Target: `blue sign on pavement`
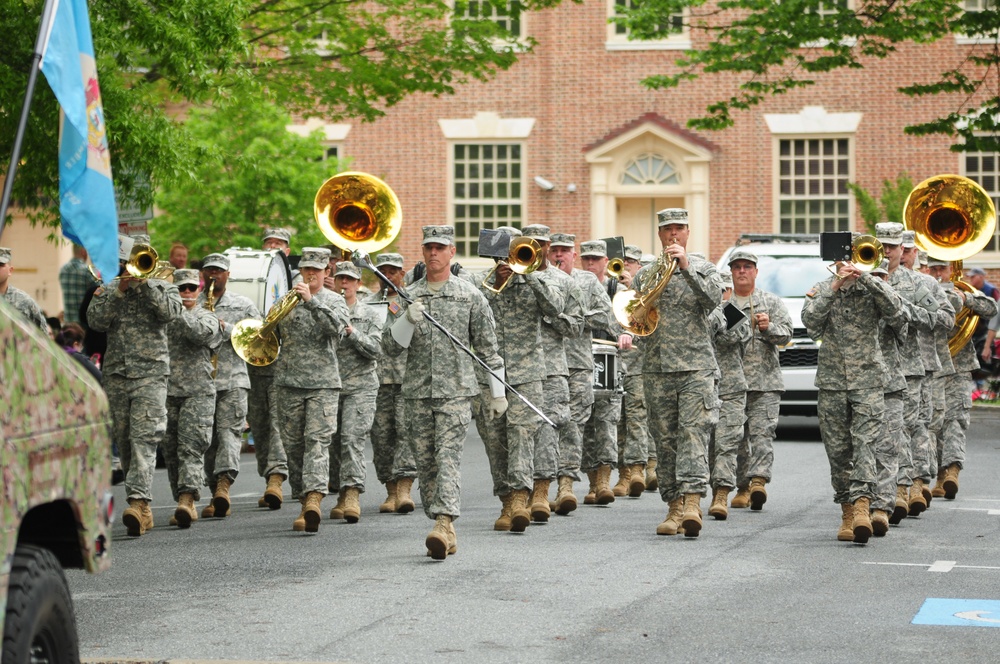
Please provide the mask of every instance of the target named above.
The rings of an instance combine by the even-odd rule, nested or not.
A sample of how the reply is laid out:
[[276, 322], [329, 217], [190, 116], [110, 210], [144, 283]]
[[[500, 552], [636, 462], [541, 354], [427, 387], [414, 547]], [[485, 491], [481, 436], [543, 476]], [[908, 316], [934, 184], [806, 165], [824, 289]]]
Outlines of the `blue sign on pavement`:
[[912, 624], [961, 626], [1000, 627], [1000, 600], [947, 599], [943, 598], [927, 598], [912, 621]]

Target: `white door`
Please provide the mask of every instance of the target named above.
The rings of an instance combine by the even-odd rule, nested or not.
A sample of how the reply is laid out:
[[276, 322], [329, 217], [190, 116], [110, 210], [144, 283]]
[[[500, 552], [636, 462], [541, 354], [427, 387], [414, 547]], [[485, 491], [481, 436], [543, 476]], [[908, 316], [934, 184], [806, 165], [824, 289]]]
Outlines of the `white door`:
[[617, 197], [616, 202], [616, 235], [623, 236], [626, 244], [634, 244], [639, 246], [644, 253], [658, 254], [661, 249], [657, 236], [656, 212], [665, 208], [674, 207], [684, 207], [685, 202], [683, 197], [655, 198], [629, 198]]

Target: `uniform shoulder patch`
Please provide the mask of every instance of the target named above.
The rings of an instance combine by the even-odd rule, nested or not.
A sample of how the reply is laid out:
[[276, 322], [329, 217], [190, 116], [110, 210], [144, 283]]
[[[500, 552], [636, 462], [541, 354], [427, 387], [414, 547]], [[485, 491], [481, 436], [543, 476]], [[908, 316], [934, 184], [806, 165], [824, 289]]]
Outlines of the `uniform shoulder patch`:
[[388, 306], [388, 310], [393, 316], [398, 315], [401, 309], [401, 307], [398, 303], [394, 302], [390, 302]]
[[807, 291], [806, 296], [809, 297], [815, 297], [815, 296], [818, 292], [818, 290], [814, 287]]

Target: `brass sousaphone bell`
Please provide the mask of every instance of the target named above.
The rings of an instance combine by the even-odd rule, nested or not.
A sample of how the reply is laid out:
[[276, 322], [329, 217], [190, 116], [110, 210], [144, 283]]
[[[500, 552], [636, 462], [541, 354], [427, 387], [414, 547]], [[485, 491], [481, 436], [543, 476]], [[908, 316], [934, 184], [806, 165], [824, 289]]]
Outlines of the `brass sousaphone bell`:
[[[962, 279], [962, 262], [985, 248], [993, 238], [996, 226], [996, 211], [993, 201], [984, 189], [971, 179], [956, 175], [944, 174], [931, 177], [917, 185], [907, 198], [904, 207], [905, 227], [915, 232], [915, 245], [935, 258], [952, 262], [952, 281], [958, 289], [970, 294], [977, 291]], [[964, 307], [956, 316], [956, 330], [949, 340], [949, 349], [954, 356], [971, 338], [980, 318], [969, 309]]]
[[[398, 198], [389, 186], [377, 177], [362, 172], [344, 172], [329, 179], [322, 184], [315, 197], [314, 212], [316, 222], [324, 236], [333, 244], [347, 254], [357, 250], [372, 252], [383, 249], [395, 239], [402, 227], [402, 213]], [[279, 322], [295, 308], [301, 299], [296, 291], [290, 291], [271, 307], [263, 322], [252, 319], [241, 321], [234, 329], [232, 337], [234, 349], [247, 362], [256, 366], [264, 366], [275, 362], [280, 351], [280, 344], [275, 330]]]

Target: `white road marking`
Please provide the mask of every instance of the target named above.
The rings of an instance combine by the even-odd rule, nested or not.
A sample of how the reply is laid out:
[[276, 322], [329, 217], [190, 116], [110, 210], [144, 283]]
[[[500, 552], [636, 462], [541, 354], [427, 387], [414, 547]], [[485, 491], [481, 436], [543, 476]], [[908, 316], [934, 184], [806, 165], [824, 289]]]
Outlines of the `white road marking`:
[[957, 561], [936, 561], [926, 570], [929, 572], [937, 572], [946, 573], [951, 571], [955, 566]]
[[866, 561], [861, 564], [876, 565], [926, 567], [928, 572], [934, 572], [945, 573], [949, 572], [953, 569], [972, 569], [995, 570], [1000, 570], [1000, 567], [993, 566], [959, 565], [954, 561], [936, 561], [932, 564], [889, 562], [872, 562]]
[[961, 619], [985, 622], [994, 623], [1000, 623], [1000, 619], [985, 618], [980, 614], [992, 614], [992, 611], [984, 611], [977, 610], [973, 611], [967, 611], [955, 613], [954, 616]]
[[948, 508], [954, 510], [972, 511], [987, 512], [987, 515], [994, 516], [1000, 516], [1000, 509], [982, 508], [953, 507]]

